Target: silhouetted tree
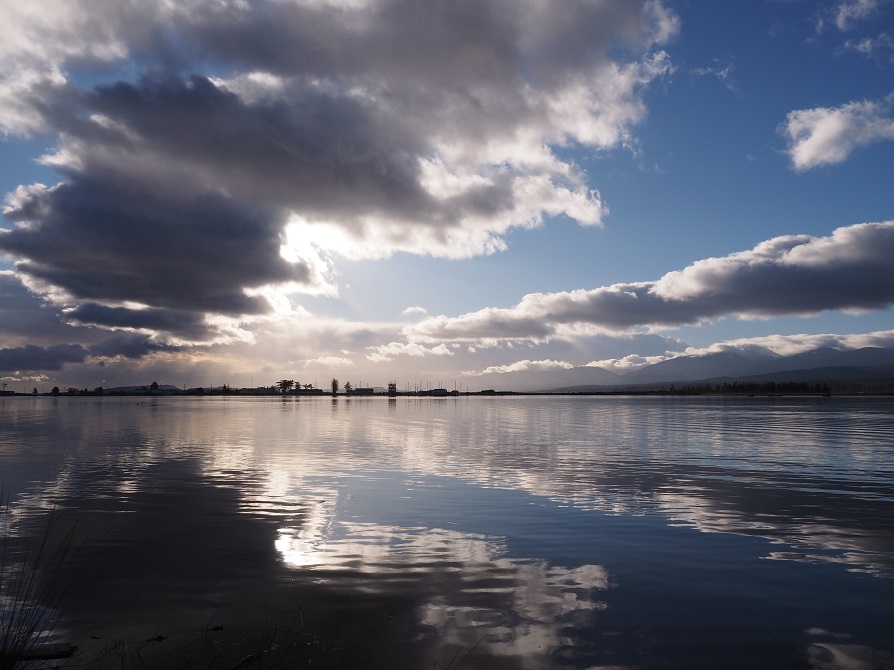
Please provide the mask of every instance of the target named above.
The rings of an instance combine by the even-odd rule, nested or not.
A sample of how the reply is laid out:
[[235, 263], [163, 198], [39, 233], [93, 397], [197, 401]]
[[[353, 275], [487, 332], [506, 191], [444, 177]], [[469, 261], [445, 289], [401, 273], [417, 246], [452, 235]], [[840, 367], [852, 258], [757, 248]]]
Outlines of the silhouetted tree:
[[337, 395], [339, 388], [339, 382], [337, 378], [333, 378], [331, 381], [331, 390], [333, 395]]
[[346, 382], [344, 386], [345, 392], [350, 394], [353, 390], [353, 386], [350, 382]]
[[60, 394], [60, 390], [58, 386], [54, 386], [51, 392], [54, 395], [58, 395]]
[[294, 387], [295, 383], [293, 380], [284, 380], [277, 382], [276, 386], [279, 391], [283, 394], [285, 394]]

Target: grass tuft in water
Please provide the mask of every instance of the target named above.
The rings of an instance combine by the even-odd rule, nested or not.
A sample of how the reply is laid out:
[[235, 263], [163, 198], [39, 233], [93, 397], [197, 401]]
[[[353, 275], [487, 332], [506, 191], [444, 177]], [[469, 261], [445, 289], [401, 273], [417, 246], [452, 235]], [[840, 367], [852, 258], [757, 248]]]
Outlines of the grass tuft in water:
[[58, 517], [54, 510], [50, 512], [40, 537], [28, 539], [16, 519], [7, 492], [0, 487], [0, 670], [11, 670], [21, 661], [39, 658], [46, 658], [65, 653], [64, 644], [54, 648], [47, 645], [53, 632], [55, 614], [67, 589], [63, 573], [73, 546], [74, 526], [58, 539]]
[[460, 656], [463, 648], [459, 647], [451, 659], [446, 666], [442, 666], [439, 661], [435, 661], [431, 670], [457, 670], [463, 666], [466, 662], [470, 660], [477, 649], [487, 636], [485, 633], [470, 649]]

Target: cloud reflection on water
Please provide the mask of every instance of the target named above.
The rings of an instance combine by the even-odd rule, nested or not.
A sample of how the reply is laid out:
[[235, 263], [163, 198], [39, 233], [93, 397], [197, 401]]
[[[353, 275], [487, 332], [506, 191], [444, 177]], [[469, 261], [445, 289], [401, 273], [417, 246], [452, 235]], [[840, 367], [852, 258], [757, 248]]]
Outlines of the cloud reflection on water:
[[810, 629], [806, 632], [815, 637], [827, 639], [810, 643], [807, 650], [807, 655], [811, 670], [891, 670], [894, 666], [894, 655], [867, 646], [845, 642], [851, 636], [847, 634], [834, 633], [820, 629]]
[[486, 636], [488, 654], [525, 659], [522, 667], [541, 667], [549, 653], [573, 643], [573, 635], [562, 631], [570, 617], [590, 611], [604, 609], [606, 604], [595, 597], [609, 586], [609, 575], [602, 566], [582, 565], [571, 568], [554, 565], [542, 560], [509, 558], [501, 539], [437, 528], [412, 528], [363, 523], [329, 523], [324, 515], [311, 514], [302, 526], [281, 529], [276, 545], [287, 565], [309, 571], [312, 579], [322, 583], [339, 583], [340, 587], [366, 593], [413, 588], [425, 596], [417, 611], [421, 625], [435, 630], [441, 646], [471, 647], [479, 639]]
[[[700, 530], [763, 537], [802, 551], [767, 553], [768, 558], [794, 560], [832, 560], [872, 574], [890, 575], [894, 562], [894, 536], [884, 510], [894, 496], [883, 450], [894, 431], [894, 415], [882, 400], [818, 405], [804, 400], [782, 400], [760, 403], [663, 399], [549, 399], [536, 402], [520, 399], [399, 402], [403, 416], [384, 415], [360, 400], [333, 405], [332, 409], [338, 446], [337, 461], [343, 470], [364, 469], [373, 461], [382, 467], [456, 478], [481, 486], [518, 490], [584, 510], [595, 510], [618, 515], [656, 515]], [[297, 438], [305, 473], [319, 472], [330, 464]]]
[[[602, 399], [515, 399], [401, 400], [382, 412], [377, 399], [332, 402], [324, 413], [316, 400], [256, 404], [257, 413], [241, 414], [245, 406], [230, 402], [176, 403], [152, 398], [134, 413], [133, 404], [97, 403], [100, 414], [85, 414], [75, 433], [64, 434], [70, 452], [44, 497], [59, 499], [70, 469], [96, 468], [93, 477], [106, 482], [91, 494], [112, 497], [123, 510], [139, 485], [140, 471], [159, 460], [196, 455], [202, 460], [203, 474], [218, 485], [242, 487], [245, 512], [280, 514], [293, 490], [300, 490], [306, 480], [336, 474], [344, 478], [374, 468], [455, 478], [480, 486], [523, 491], [562, 504], [619, 515], [654, 515], [704, 531], [759, 536], [796, 549], [768, 552], [770, 559], [835, 561], [872, 574], [890, 574], [894, 565], [894, 537], [884, 511], [894, 497], [889, 467], [880, 453], [894, 432], [894, 415], [882, 399], [819, 405], [801, 400], [757, 404], [748, 402]], [[247, 470], [257, 473], [248, 484], [242, 476]], [[237, 408], [241, 408], [238, 424], [230, 423]], [[99, 454], [91, 444], [106, 445]]]
[[[442, 482], [460, 482], [471, 491], [520, 492], [528, 504], [559, 507], [631, 518], [651, 517], [701, 532], [767, 538], [777, 546], [764, 556], [789, 562], [832, 562], [881, 577], [891, 576], [894, 548], [889, 505], [894, 493], [884, 452], [894, 431], [891, 401], [817, 404], [808, 401], [738, 402], [661, 399], [540, 399], [528, 398], [421, 400], [401, 399], [386, 406], [380, 399], [270, 401], [154, 399], [143, 405], [112, 399], [55, 403], [38, 421], [40, 435], [17, 419], [0, 449], [12, 455], [11, 469], [42, 466], [44, 484], [21, 501], [44, 509], [54, 500], [86, 510], [165, 515], [164, 501], [176, 491], [193, 493], [184, 501], [214, 501], [205, 512], [209, 523], [235, 512], [241, 521], [239, 534], [214, 540], [230, 546], [249, 536], [261, 549], [267, 567], [276, 558], [300, 584], [318, 586], [327, 594], [362, 594], [376, 604], [397, 594], [422, 639], [438, 640], [437, 648], [472, 645], [484, 636], [489, 654], [523, 663], [516, 667], [549, 667], [548, 654], [573, 653], [576, 635], [593, 635], [597, 613], [612, 609], [612, 581], [599, 560], [563, 561], [511, 548], [503, 531], [479, 532], [461, 502], [437, 491]], [[830, 650], [841, 641], [812, 640], [811, 662], [818, 668], [859, 668], [846, 664], [849, 649]], [[185, 506], [177, 537], [188, 538], [195, 510]], [[522, 515], [517, 498], [500, 514]], [[476, 513], [483, 519], [498, 512], [486, 508]], [[223, 559], [244, 556], [232, 547]], [[492, 503], [506, 496], [479, 496]]]

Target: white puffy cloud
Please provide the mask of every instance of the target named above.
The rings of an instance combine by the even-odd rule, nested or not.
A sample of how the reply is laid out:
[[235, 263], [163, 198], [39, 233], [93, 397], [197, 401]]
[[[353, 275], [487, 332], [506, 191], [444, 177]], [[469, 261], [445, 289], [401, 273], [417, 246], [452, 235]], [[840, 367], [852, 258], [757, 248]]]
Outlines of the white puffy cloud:
[[375, 362], [383, 362], [392, 361], [394, 356], [405, 355], [414, 357], [435, 356], [452, 356], [453, 352], [443, 343], [433, 347], [426, 347], [420, 344], [411, 342], [407, 343], [397, 342], [392, 342], [388, 344], [372, 347], [368, 347], [372, 352], [365, 357], [370, 361]]
[[354, 364], [352, 360], [344, 357], [325, 356], [312, 359], [308, 359], [301, 362], [307, 367], [319, 366], [340, 368], [338, 367], [349, 367]]
[[586, 367], [596, 367], [618, 372], [625, 372], [663, 361], [681, 355], [677, 352], [670, 352], [666, 355], [644, 356], [637, 354], [632, 354], [619, 358], [597, 360], [586, 364]]
[[787, 152], [795, 170], [802, 171], [823, 165], [840, 163], [847, 159], [856, 149], [881, 141], [894, 139], [894, 120], [891, 116], [893, 97], [889, 96], [883, 100], [851, 102], [836, 108], [821, 107], [812, 109], [796, 110], [789, 113], [781, 130], [788, 140]]
[[506, 365], [489, 366], [478, 374], [503, 373], [534, 370], [569, 369], [575, 366], [565, 361], [547, 360], [538, 360], [534, 361], [525, 359]]

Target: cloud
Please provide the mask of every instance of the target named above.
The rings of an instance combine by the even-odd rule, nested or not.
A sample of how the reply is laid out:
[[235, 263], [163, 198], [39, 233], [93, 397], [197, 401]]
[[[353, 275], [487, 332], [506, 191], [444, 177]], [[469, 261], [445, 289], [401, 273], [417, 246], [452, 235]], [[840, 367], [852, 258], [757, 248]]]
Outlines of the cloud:
[[504, 373], [533, 370], [568, 369], [574, 367], [572, 364], [564, 361], [548, 360], [542, 360], [532, 361], [527, 359], [506, 365], [490, 366], [478, 374], [482, 375], [492, 373]]
[[[106, 359], [126, 359], [137, 360], [159, 353], [175, 354], [181, 351], [180, 347], [153, 336], [150, 314], [144, 323], [129, 322], [126, 327], [145, 332], [118, 332], [111, 334], [107, 330], [79, 325], [79, 315], [89, 322], [130, 318], [141, 311], [123, 310], [116, 314], [116, 310], [90, 304], [76, 310], [64, 311], [30, 291], [13, 271], [0, 271], [0, 339], [6, 346], [0, 350], [0, 376], [12, 374], [37, 379], [49, 372], [56, 372], [75, 364], [95, 364]], [[68, 340], [68, 345], [56, 344], [62, 339]], [[101, 317], [91, 313], [96, 311], [107, 314]], [[177, 324], [180, 329], [188, 328], [185, 324]], [[195, 328], [202, 329], [201, 324], [192, 324]]]
[[868, 310], [884, 308], [894, 303], [894, 279], [890, 271], [890, 261], [894, 254], [894, 221], [862, 224], [839, 228], [828, 237], [786, 236], [765, 241], [753, 249], [723, 257], [705, 259], [653, 281], [613, 285], [590, 290], [526, 295], [516, 306], [507, 309], [489, 308], [456, 317], [434, 316], [403, 328], [410, 341], [428, 342], [451, 341], [542, 340], [591, 332], [624, 333], [640, 327], [655, 328], [674, 327], [729, 315], [745, 318], [790, 315], [810, 315], [829, 310]]
[[12, 271], [0, 271], [0, 335], [4, 344], [16, 346], [27, 344], [48, 344], [57, 342], [61, 339], [71, 339], [88, 335], [87, 329], [74, 329], [64, 323], [59, 317], [58, 313], [37, 296], [26, 288], [19, 277]]
[[159, 342], [139, 333], [115, 333], [115, 334], [90, 346], [89, 350], [91, 357], [140, 359], [145, 356], [162, 352], [175, 352], [180, 350], [175, 346]]
[[885, 100], [853, 102], [834, 108], [818, 108], [792, 111], [787, 116], [785, 123], [779, 131], [788, 138], [787, 152], [795, 170], [802, 171], [824, 165], [844, 162], [856, 149], [881, 141], [894, 139], [894, 120], [891, 116], [893, 97], [889, 95]]
[[16, 271], [61, 290], [72, 300], [123, 303], [129, 301], [152, 307], [234, 315], [264, 313], [268, 308], [266, 301], [246, 295], [243, 288], [278, 282], [300, 281], [307, 278], [307, 267], [287, 262], [281, 256], [278, 236], [283, 220], [263, 206], [249, 206], [222, 195], [206, 192], [179, 198], [158, 198], [150, 193], [123, 190], [106, 181], [94, 181], [81, 178], [49, 188], [18, 189], [5, 211], [7, 218], [20, 224], [12, 230], [0, 230], [0, 249], [20, 259]]
[[602, 368], [622, 373], [675, 358], [706, 356], [721, 353], [735, 353], [748, 359], [758, 361], [783, 356], [791, 356], [821, 349], [851, 350], [870, 347], [875, 348], [894, 348], [894, 330], [856, 334], [805, 334], [783, 335], [779, 334], [730, 340], [714, 343], [705, 347], [688, 346], [678, 351], [668, 351], [661, 355], [644, 356], [632, 354], [619, 358], [610, 358], [593, 361], [586, 366]]
[[707, 347], [689, 347], [679, 355], [702, 355], [728, 351], [733, 351], [753, 356], [770, 354], [782, 356], [794, 355], [822, 348], [845, 350], [857, 349], [869, 347], [880, 348], [894, 348], [894, 330], [855, 334], [806, 334], [784, 335], [775, 334], [766, 336], [736, 339], [713, 344]]
[[609, 359], [604, 359], [590, 362], [584, 367], [596, 367], [618, 372], [626, 372], [682, 355], [677, 352], [670, 352], [665, 355], [645, 356], [634, 354], [630, 354], [621, 358]]
[[453, 354], [444, 343], [433, 347], [426, 347], [417, 343], [410, 343], [392, 342], [386, 345], [371, 347], [372, 353], [366, 356], [369, 361], [376, 362], [385, 362], [393, 360], [393, 357], [399, 355], [406, 355], [416, 357], [433, 356], [452, 356]]
[[303, 360], [302, 362], [305, 367], [321, 366], [326, 367], [349, 367], [354, 365], [353, 361], [347, 358], [330, 356], [325, 356], [312, 359]]
[[699, 79], [707, 77], [713, 78], [721, 82], [730, 91], [739, 95], [739, 90], [733, 80], [733, 74], [736, 68], [735, 63], [730, 62], [724, 66], [720, 62], [715, 59], [715, 66], [696, 67], [689, 70], [689, 74], [694, 78]]
[[894, 64], [894, 40], [887, 32], [883, 32], [874, 37], [866, 37], [858, 39], [847, 40], [843, 46], [844, 49], [854, 51], [868, 57], [879, 58], [887, 57]]
[[250, 320], [277, 307], [289, 293], [334, 295], [332, 256], [381, 259], [398, 252], [462, 258], [504, 250], [508, 230], [541, 225], [545, 217], [565, 215], [584, 225], [600, 225], [607, 209], [584, 172], [554, 150], [575, 143], [601, 151], [632, 144], [632, 129], [646, 117], [642, 91], [672, 68], [659, 46], [678, 31], [678, 19], [657, 0], [592, 2], [463, 2], [417, 8], [415, 0], [382, 0], [370, 3], [201, 0], [191, 3], [118, 3], [99, 12], [85, 0], [36, 0], [22, 7], [5, 5], [0, 12], [8, 37], [0, 49], [0, 132], [57, 134], [57, 147], [41, 159], [65, 177], [59, 184], [22, 186], [9, 199], [6, 215], [14, 228], [0, 231], [0, 252], [16, 260], [16, 270], [53, 303], [71, 310], [78, 323], [153, 331], [207, 342], [215, 316]]
[[80, 344], [58, 344], [45, 347], [30, 345], [20, 347], [0, 349], [0, 376], [17, 375], [34, 371], [60, 371], [66, 364], [83, 362], [89, 354]]
[[851, 0], [849, 1], [840, 3], [835, 10], [835, 23], [837, 28], [842, 31], [847, 31], [851, 30], [859, 23], [878, 14], [885, 0]]
[[204, 321], [202, 317], [194, 312], [148, 308], [144, 309], [130, 309], [123, 307], [110, 307], [93, 303], [82, 303], [76, 307], [64, 311], [64, 317], [73, 323], [84, 323], [114, 329], [142, 331], [150, 333], [164, 332], [194, 342], [213, 338], [219, 332]]

